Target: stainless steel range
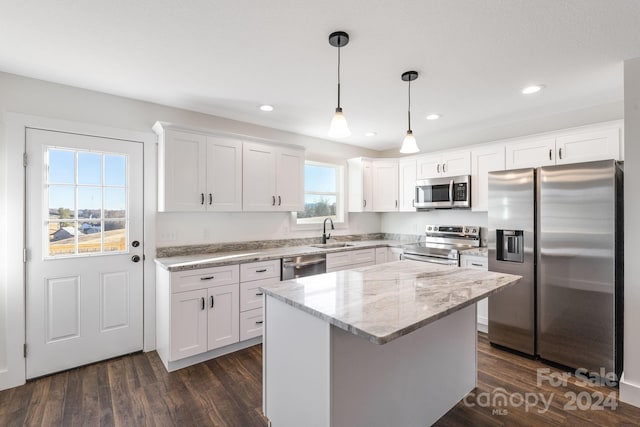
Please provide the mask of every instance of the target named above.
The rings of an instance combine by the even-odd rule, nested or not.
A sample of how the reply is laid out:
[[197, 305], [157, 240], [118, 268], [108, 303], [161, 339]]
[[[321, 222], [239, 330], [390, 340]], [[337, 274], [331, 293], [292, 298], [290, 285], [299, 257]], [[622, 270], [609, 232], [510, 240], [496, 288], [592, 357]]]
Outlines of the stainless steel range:
[[459, 254], [461, 250], [476, 248], [480, 246], [480, 226], [457, 226], [427, 225], [425, 228], [425, 241], [414, 244], [404, 246], [404, 252], [402, 259], [414, 260], [454, 266], [459, 266]]

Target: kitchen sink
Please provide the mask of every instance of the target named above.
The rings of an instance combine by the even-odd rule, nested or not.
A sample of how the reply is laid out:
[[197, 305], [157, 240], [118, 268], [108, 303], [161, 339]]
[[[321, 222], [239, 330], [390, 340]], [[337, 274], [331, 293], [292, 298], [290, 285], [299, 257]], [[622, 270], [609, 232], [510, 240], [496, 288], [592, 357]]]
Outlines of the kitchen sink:
[[353, 244], [342, 242], [335, 242], [335, 243], [315, 244], [310, 245], [308, 246], [319, 248], [325, 248], [327, 249], [334, 248], [351, 247], [355, 245]]

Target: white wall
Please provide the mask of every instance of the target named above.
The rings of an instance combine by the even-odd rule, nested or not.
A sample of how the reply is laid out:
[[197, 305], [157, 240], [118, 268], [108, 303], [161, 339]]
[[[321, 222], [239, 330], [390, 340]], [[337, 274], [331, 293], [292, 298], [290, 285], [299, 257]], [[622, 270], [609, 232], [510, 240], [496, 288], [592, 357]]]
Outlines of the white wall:
[[625, 167], [624, 172], [625, 214], [625, 281], [624, 302], [625, 308], [624, 325], [624, 371], [622, 380], [620, 384], [620, 400], [640, 407], [640, 265], [637, 259], [637, 243], [640, 238], [640, 224], [637, 220], [640, 216], [640, 200], [638, 196], [638, 186], [640, 179], [640, 58], [625, 61], [624, 68], [625, 124]]
[[[22, 228], [14, 216], [22, 216], [23, 194], [19, 190], [22, 179], [22, 150], [25, 138], [17, 137], [7, 140], [6, 119], [8, 112], [63, 121], [70, 121], [101, 128], [130, 130], [156, 138], [151, 129], [156, 120], [242, 135], [246, 135], [305, 147], [309, 158], [322, 161], [338, 161], [357, 156], [375, 156], [377, 152], [227, 119], [46, 82], [4, 73], [0, 73], [0, 210], [0, 390], [4, 385], [4, 378], [15, 377], [16, 369], [8, 367], [18, 359], [23, 365], [22, 344], [24, 335], [23, 316], [16, 317], [14, 307], [23, 307]], [[174, 228], [180, 230], [183, 243], [201, 243], [234, 240], [281, 238], [289, 219], [286, 214], [260, 214], [216, 214], [188, 215], [162, 214], [157, 217], [159, 230]], [[340, 232], [379, 232], [379, 214], [351, 216], [351, 228]], [[145, 192], [155, 194], [156, 182], [149, 178], [145, 183]], [[155, 159], [145, 154], [145, 170], [155, 170]], [[317, 231], [296, 233], [290, 231], [289, 236], [319, 235]], [[145, 246], [147, 260], [155, 255], [155, 247]], [[157, 220], [152, 208], [150, 216], [144, 219], [149, 223]], [[146, 305], [145, 318], [155, 318]], [[24, 376], [24, 364], [21, 372], [16, 374]], [[152, 274], [144, 277], [153, 279]]]

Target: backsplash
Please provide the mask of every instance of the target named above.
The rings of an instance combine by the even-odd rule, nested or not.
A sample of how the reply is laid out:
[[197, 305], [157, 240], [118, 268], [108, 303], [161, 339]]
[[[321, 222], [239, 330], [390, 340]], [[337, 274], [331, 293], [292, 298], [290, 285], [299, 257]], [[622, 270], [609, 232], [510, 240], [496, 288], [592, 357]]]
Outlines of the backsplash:
[[[233, 242], [228, 242], [209, 244], [189, 245], [157, 248], [156, 257], [161, 258], [223, 252], [230, 252], [263, 249], [268, 249], [291, 246], [302, 246], [321, 243], [321, 237], [312, 237], [308, 238], [301, 238], [253, 241]], [[393, 240], [412, 242], [418, 241], [421, 236], [406, 234], [369, 233], [363, 234], [342, 235], [333, 237], [330, 240], [341, 241]]]

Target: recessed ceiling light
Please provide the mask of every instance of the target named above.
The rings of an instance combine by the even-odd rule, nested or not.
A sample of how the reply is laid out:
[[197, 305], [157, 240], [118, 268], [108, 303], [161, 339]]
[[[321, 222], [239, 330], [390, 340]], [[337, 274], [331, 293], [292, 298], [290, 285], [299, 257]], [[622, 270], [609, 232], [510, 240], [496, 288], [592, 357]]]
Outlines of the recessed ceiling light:
[[442, 116], [439, 114], [437, 114], [433, 113], [435, 114], [430, 114], [427, 116], [426, 117], [427, 120], [436, 120], [440, 118]]
[[377, 133], [373, 131], [369, 131], [364, 134], [364, 135], [368, 137], [373, 137], [377, 135]]
[[274, 107], [272, 105], [264, 104], [259, 107], [261, 111], [269, 112], [274, 110]]
[[522, 90], [522, 94], [533, 94], [538, 92], [544, 88], [544, 85], [534, 85], [526, 87]]

